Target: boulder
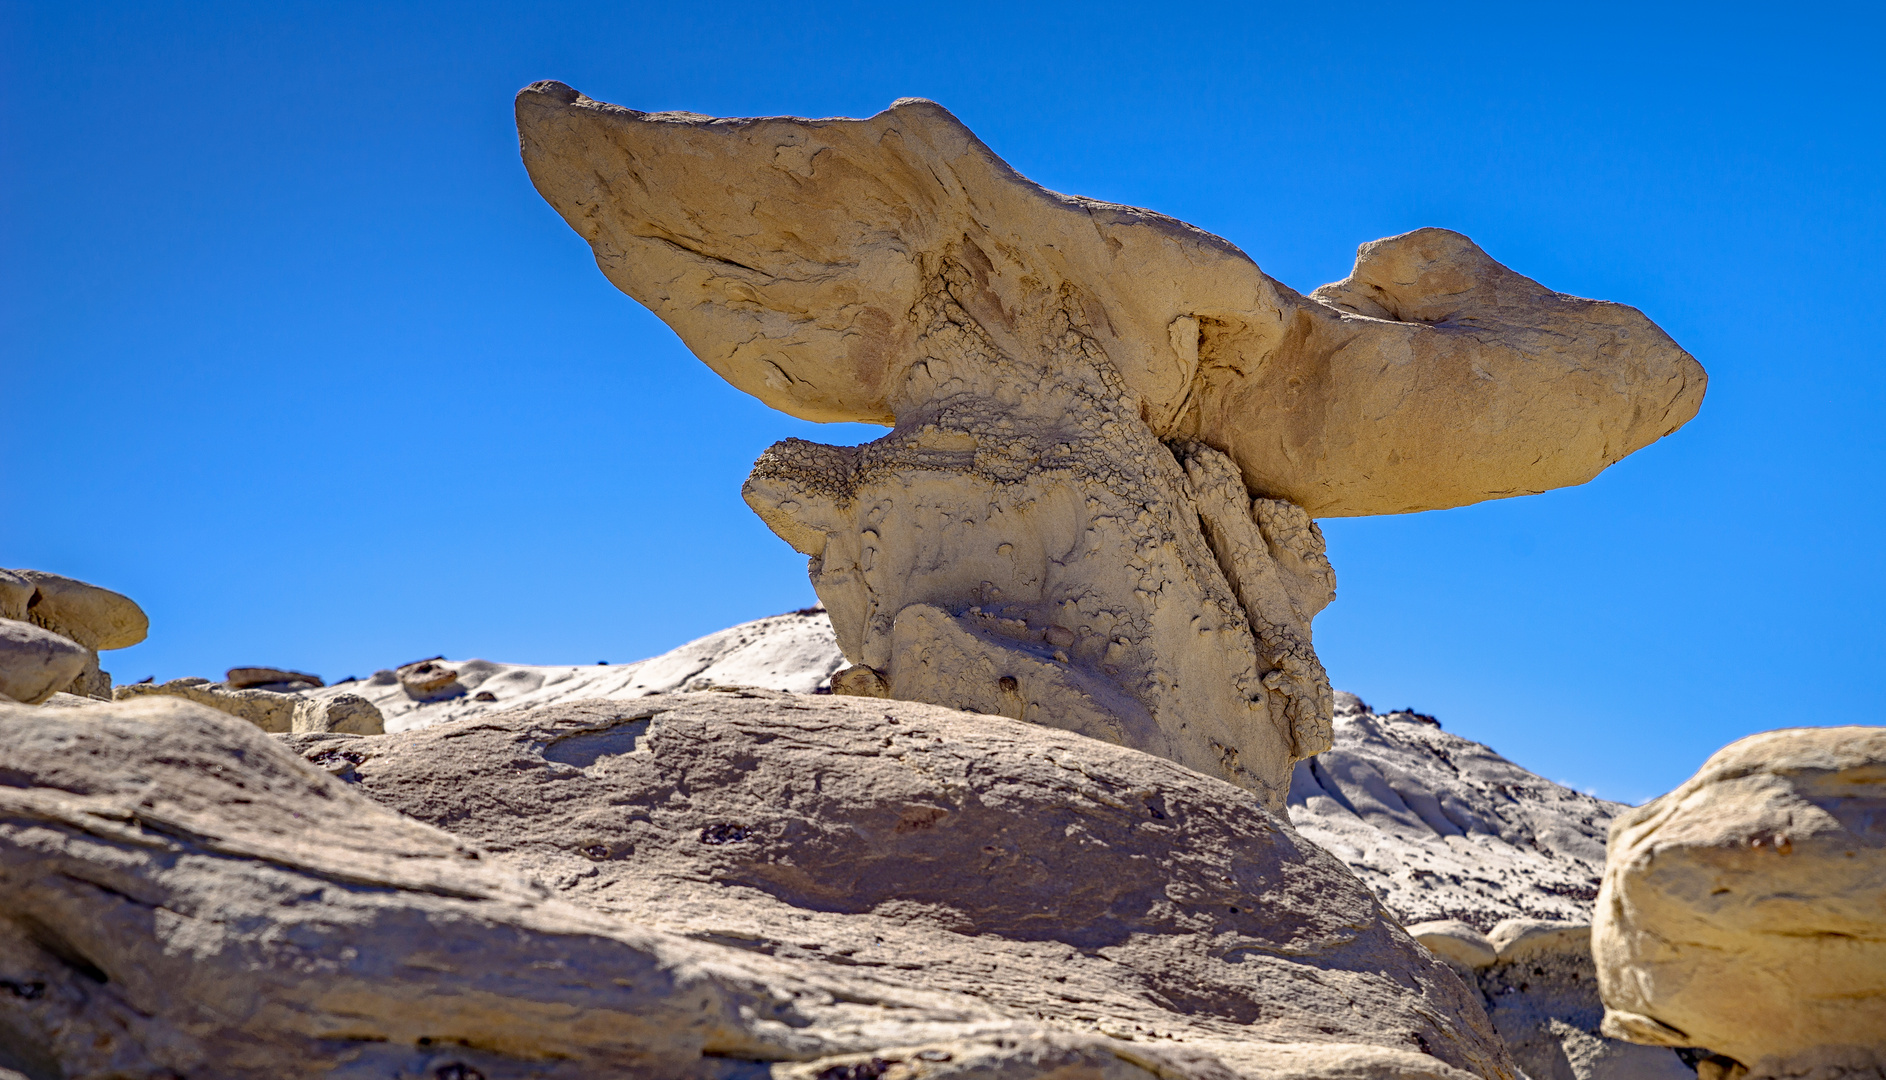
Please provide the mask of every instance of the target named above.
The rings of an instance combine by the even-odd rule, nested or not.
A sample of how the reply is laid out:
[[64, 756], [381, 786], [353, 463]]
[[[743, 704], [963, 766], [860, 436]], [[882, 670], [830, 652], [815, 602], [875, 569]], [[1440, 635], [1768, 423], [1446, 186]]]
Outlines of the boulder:
[[1655, 1045], [1702, 1047], [1753, 1076], [1875, 1077], [1886, 1071], [1886, 727], [1848, 727], [1782, 729], [1745, 738], [1719, 751], [1678, 789], [1620, 816], [1613, 824], [1594, 930], [1594, 947], [1609, 1034]]
[[34, 624], [11, 618], [0, 618], [0, 699], [37, 705], [71, 684], [85, 668], [93, 654], [78, 643]]
[[1456, 919], [1444, 919], [1413, 924], [1406, 927], [1409, 934], [1436, 956], [1462, 970], [1469, 972], [1492, 964], [1498, 957], [1498, 952], [1487, 936], [1468, 924]]
[[146, 639], [149, 619], [137, 604], [118, 593], [63, 576], [35, 570], [0, 571], [0, 617], [27, 620], [70, 639], [95, 652], [129, 647]]
[[1510, 1068], [1477, 1000], [1451, 971], [1407, 938], [1353, 876], [1242, 790], [1145, 754], [1032, 725], [901, 701], [747, 691], [574, 703], [477, 717], [379, 737], [289, 736], [287, 742], [361, 793], [416, 820], [436, 824], [529, 872], [566, 900], [702, 940], [915, 990], [971, 994], [1002, 1014], [1072, 1031], [1209, 1054], [1242, 1075], [1508, 1075]]
[[156, 684], [142, 683], [115, 687], [114, 699], [120, 701], [152, 696], [180, 697], [247, 720], [265, 732], [344, 732], [356, 734], [378, 734], [385, 731], [384, 719], [374, 703], [361, 695], [343, 692], [316, 698], [261, 689], [232, 689], [196, 676]]

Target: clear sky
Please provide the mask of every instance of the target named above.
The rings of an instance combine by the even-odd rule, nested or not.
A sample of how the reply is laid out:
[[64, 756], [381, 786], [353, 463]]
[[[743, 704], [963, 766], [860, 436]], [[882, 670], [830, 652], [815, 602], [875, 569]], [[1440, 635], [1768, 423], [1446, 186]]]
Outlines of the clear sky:
[[1882, 690], [1886, 327], [1876, 277], [1886, 245], [1886, 40], [1876, 5], [984, 5], [199, 3], [4, 5], [0, 29], [6, 96], [0, 141], [0, 565], [51, 569], [128, 593], [151, 614], [150, 642], [105, 658], [120, 682], [274, 663], [341, 677], [440, 653], [524, 662], [627, 662], [736, 622], [813, 602], [802, 561], [746, 510], [737, 493], [752, 459], [779, 437], [864, 442], [880, 429], [812, 426], [771, 411], [724, 384], [597, 271], [587, 248], [534, 193], [518, 161], [510, 98], [526, 82], [556, 77], [606, 102], [717, 114], [869, 115], [905, 95], [940, 100], [1021, 171], [1053, 189], [1154, 208], [1225, 236], [1300, 290], [1345, 276], [1358, 243], [1432, 224], [1466, 232], [1497, 259], [1557, 290], [1637, 305], [1704, 363], [1712, 382], [1697, 420], [1582, 487], [1436, 514], [1324, 521], [1340, 592], [1315, 629], [1332, 680], [1381, 708], [1413, 705], [1549, 777], [1632, 802], [1673, 787], [1724, 742], [1779, 725], [1877, 722]]

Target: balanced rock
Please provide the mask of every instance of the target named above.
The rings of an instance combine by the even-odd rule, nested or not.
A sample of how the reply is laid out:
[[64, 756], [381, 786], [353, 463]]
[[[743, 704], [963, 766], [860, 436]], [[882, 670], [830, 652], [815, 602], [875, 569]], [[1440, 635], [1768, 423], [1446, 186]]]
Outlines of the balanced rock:
[[1596, 911], [1594, 946], [1606, 1014], [1605, 1031], [1649, 1044], [1705, 1048], [1753, 1076], [1875, 1077], [1886, 1071], [1886, 727], [1792, 728], [1751, 736], [1718, 751], [1680, 788], [1618, 817], [1612, 827], [1604, 880]]
[[415, 820], [436, 824], [529, 872], [566, 900], [690, 937], [908, 991], [973, 995], [998, 1013], [1062, 1031], [1113, 1036], [1131, 1047], [1208, 1054], [1242, 1076], [1512, 1075], [1475, 995], [1401, 931], [1353, 876], [1242, 790], [1141, 753], [1042, 727], [900, 701], [731, 691], [577, 703], [482, 716], [381, 737], [290, 736], [288, 742], [361, 793]]
[[0, 618], [0, 699], [36, 705], [70, 685], [87, 666], [93, 654], [77, 643], [34, 624], [10, 618]]
[[760, 457], [743, 494], [767, 525], [802, 553], [849, 662], [881, 673], [889, 695], [1041, 723], [1148, 751], [1252, 790], [1281, 812], [1293, 763], [1330, 746], [1331, 688], [1311, 645], [1311, 619], [1332, 598], [1334, 581], [1313, 516], [1412, 512], [1573, 485], [1683, 424], [1699, 407], [1703, 369], [1635, 309], [1557, 294], [1497, 263], [1462, 235], [1432, 228], [1364, 246], [1350, 277], [1306, 297], [1272, 280], [1231, 243], [1152, 212], [1050, 193], [1020, 176], [938, 104], [907, 98], [869, 120], [740, 119], [634, 112], [545, 81], [516, 98], [523, 159], [538, 190], [591, 245], [609, 280], [656, 312], [715, 372], [774, 407], [809, 420], [881, 422], [894, 430], [861, 448], [785, 440]]
[[88, 652], [85, 664], [61, 690], [110, 701], [113, 692], [110, 675], [99, 668], [97, 651], [128, 647], [144, 640], [148, 632], [148, 618], [137, 604], [120, 594], [83, 582], [41, 570], [0, 570], [0, 618], [28, 621], [78, 644]]

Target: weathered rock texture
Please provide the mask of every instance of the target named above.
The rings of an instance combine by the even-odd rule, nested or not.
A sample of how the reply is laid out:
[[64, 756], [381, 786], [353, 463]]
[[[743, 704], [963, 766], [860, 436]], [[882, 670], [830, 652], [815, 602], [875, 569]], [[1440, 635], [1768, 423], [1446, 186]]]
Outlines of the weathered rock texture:
[[[288, 735], [329, 777], [250, 725], [168, 697], [64, 710], [0, 707], [0, 1065], [31, 1077], [252, 1076], [1002, 1077], [1006, 1078], [1509, 1077], [1512, 1066], [1461, 983], [1392, 924], [1357, 881], [1238, 791], [1156, 759], [1046, 730], [907, 703], [720, 693], [558, 707], [377, 737]], [[373, 804], [363, 794], [450, 826], [456, 836]]]
[[457, 673], [453, 690], [417, 698], [408, 693], [394, 669], [383, 670], [364, 680], [348, 679], [298, 696], [317, 700], [351, 693], [363, 697], [380, 711], [390, 732], [512, 709], [590, 698], [628, 699], [721, 686], [753, 686], [799, 693], [823, 692], [844, 661], [823, 608], [811, 608], [747, 622], [710, 634], [655, 657], [624, 664], [558, 665], [520, 665], [476, 659], [438, 661]]
[[1886, 727], [1781, 729], [1740, 740], [1715, 754], [1679, 789], [1619, 816], [1612, 826], [1603, 886], [1597, 905], [1594, 944], [1609, 1033], [1651, 1044], [1702, 1047], [1744, 1065], [1754, 1076], [1877, 1076], [1886, 1074]]
[[36, 704], [63, 690], [84, 670], [94, 654], [71, 640], [28, 622], [0, 617], [0, 700]]
[[1494, 1026], [1530, 1080], [1691, 1080], [1695, 1071], [1672, 1049], [1639, 1045], [1606, 1036], [1601, 1029], [1604, 1011], [1598, 992], [1588, 924], [1517, 918], [1502, 921], [1487, 935], [1458, 920], [1441, 920], [1407, 927], [1410, 935], [1451, 964], [1479, 990]]
[[1606, 829], [1625, 807], [1560, 786], [1507, 760], [1486, 746], [1444, 731], [1433, 719], [1409, 712], [1377, 714], [1352, 694], [1338, 694], [1333, 748], [1297, 766], [1289, 799], [1289, 815], [1302, 833], [1347, 863], [1405, 924], [1457, 918], [1485, 932], [1504, 919], [1520, 917], [1588, 925], [1603, 868]]
[[744, 494], [766, 523], [802, 553], [848, 659], [881, 675], [891, 695], [1019, 718], [1140, 748], [1249, 788], [1281, 811], [1293, 762], [1329, 746], [1330, 687], [1310, 645], [1310, 620], [1332, 596], [1333, 580], [1312, 516], [1406, 512], [1575, 484], [1688, 420], [1704, 392], [1702, 368], [1634, 309], [1559, 295], [1500, 266], [1462, 236], [1433, 228], [1364, 246], [1351, 277], [1306, 298], [1271, 280], [1231, 244], [1159, 214], [1050, 193], [1015, 173], [939, 105], [908, 98], [870, 120], [721, 120], [684, 113], [646, 114], [593, 101], [559, 83], [536, 83], [517, 96], [523, 158], [539, 191], [591, 245], [608, 277], [670, 324], [699, 357], [736, 386], [795, 416], [892, 424], [889, 436], [859, 448], [786, 440], [759, 459]]
[[913, 986], [975, 995], [1011, 1016], [1034, 1017], [1064, 1028], [1200, 1047], [1236, 1068], [1260, 1073], [1271, 1043], [1362, 1043], [1484, 1073], [1505, 1067], [1473, 998], [1400, 931], [1342, 865], [1289, 831], [1250, 794], [1147, 755], [1028, 725], [909, 703], [736, 691], [569, 704], [489, 716], [380, 738], [300, 737], [293, 743], [376, 800], [511, 859], [570, 899], [690, 936]]
[[357, 734], [379, 734], [385, 730], [383, 717], [371, 701], [358, 695], [344, 692], [314, 698], [256, 688], [235, 689], [200, 678], [181, 678], [161, 684], [142, 683], [115, 687], [114, 699], [122, 701], [140, 697], [161, 696], [182, 698], [245, 719], [266, 732], [343, 732]]
[[108, 700], [113, 696], [110, 674], [99, 669], [98, 651], [125, 648], [144, 640], [148, 632], [148, 618], [137, 604], [118, 593], [42, 570], [0, 570], [0, 619], [24, 620], [80, 645], [87, 653], [85, 663], [58, 691]]

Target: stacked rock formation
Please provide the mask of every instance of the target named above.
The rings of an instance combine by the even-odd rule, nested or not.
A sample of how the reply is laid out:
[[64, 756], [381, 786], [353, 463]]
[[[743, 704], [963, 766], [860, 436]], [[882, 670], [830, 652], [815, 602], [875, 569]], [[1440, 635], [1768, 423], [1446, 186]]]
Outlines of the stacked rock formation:
[[1613, 823], [1593, 937], [1608, 1034], [1653, 1045], [1705, 1048], [1704, 1077], [1878, 1077], [1886, 1074], [1886, 727], [1846, 727], [1777, 730], [1743, 739], [1721, 750], [1679, 789], [1621, 815]]
[[1231, 244], [1160, 214], [1051, 193], [1020, 176], [939, 105], [908, 98], [869, 120], [723, 119], [622, 109], [550, 81], [524, 89], [516, 101], [524, 161], [538, 190], [591, 245], [604, 274], [670, 324], [701, 360], [738, 387], [797, 417], [890, 424], [892, 433], [860, 448], [783, 441], [759, 459], [744, 494], [766, 523], [801, 553], [855, 673], [834, 687], [1024, 719], [1145, 750], [1255, 791], [1273, 811], [1284, 808], [1293, 763], [1329, 747], [1333, 696], [1310, 642], [1311, 619], [1333, 596], [1333, 578], [1313, 516], [1414, 512], [1578, 483], [1687, 421], [1705, 389], [1702, 368], [1635, 309], [1556, 294], [1500, 265], [1461, 235], [1432, 228], [1363, 246], [1352, 276], [1305, 297], [1270, 279]]
[[149, 620], [136, 603], [118, 593], [63, 576], [36, 570], [0, 570], [0, 699], [37, 704], [59, 693], [111, 700], [112, 677], [99, 668], [98, 651], [129, 647], [145, 639]]

